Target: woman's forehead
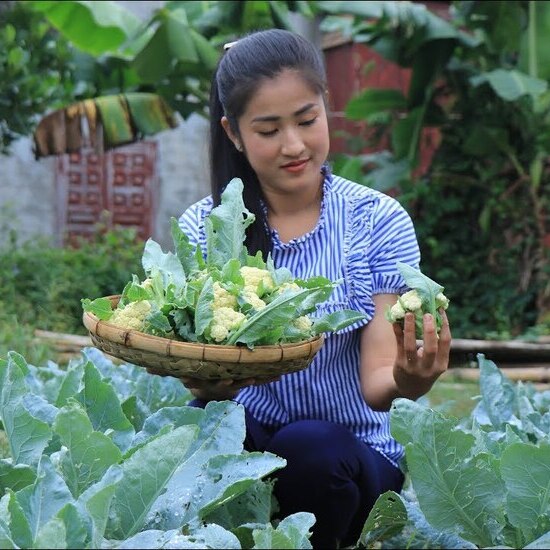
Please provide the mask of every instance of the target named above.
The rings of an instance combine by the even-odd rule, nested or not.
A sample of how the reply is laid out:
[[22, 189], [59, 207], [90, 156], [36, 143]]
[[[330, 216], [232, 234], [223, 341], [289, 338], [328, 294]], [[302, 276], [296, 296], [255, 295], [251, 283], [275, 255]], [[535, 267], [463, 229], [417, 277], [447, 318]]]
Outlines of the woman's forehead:
[[293, 70], [284, 70], [273, 78], [263, 78], [252, 95], [242, 116], [251, 120], [261, 118], [288, 116], [298, 116], [309, 109], [314, 105], [318, 105], [321, 100], [321, 95], [316, 91], [312, 87], [300, 72]]

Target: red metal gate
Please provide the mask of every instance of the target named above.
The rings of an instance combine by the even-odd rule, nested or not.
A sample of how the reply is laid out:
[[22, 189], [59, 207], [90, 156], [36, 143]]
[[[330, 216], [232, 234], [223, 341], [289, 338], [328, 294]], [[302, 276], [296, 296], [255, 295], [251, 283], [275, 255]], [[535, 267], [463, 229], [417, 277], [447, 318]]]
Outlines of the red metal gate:
[[109, 229], [115, 226], [130, 227], [136, 229], [139, 238], [145, 240], [152, 235], [158, 201], [159, 181], [156, 168], [157, 152], [157, 143], [150, 141], [142, 141], [114, 149], [99, 155], [91, 149], [71, 154], [59, 155], [56, 165], [56, 184], [58, 213], [57, 220], [57, 233], [61, 244], [76, 244], [79, 238], [89, 238], [97, 232], [97, 223], [105, 223]]

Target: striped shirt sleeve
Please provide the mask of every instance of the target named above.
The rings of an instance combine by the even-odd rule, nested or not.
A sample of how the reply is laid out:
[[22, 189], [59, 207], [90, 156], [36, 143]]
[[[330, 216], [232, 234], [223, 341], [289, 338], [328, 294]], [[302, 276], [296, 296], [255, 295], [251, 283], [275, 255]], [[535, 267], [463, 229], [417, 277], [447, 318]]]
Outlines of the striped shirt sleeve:
[[408, 289], [396, 266], [397, 261], [402, 262], [418, 268], [420, 261], [420, 253], [415, 230], [410, 216], [398, 201], [388, 196], [383, 196], [373, 211], [371, 240], [368, 252], [368, 261], [372, 274], [373, 294], [388, 293], [402, 293]]

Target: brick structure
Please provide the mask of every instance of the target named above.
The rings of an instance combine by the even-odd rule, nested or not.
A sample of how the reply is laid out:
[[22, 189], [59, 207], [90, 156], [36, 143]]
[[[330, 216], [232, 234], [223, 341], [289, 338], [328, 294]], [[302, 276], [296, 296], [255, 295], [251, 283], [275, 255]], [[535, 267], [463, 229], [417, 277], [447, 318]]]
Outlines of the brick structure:
[[76, 244], [78, 237], [88, 238], [96, 232], [98, 222], [106, 223], [107, 227], [119, 226], [135, 228], [139, 238], [145, 240], [152, 234], [157, 207], [159, 190], [159, 180], [156, 169], [157, 145], [154, 141], [142, 141], [98, 154], [91, 149], [76, 153], [61, 155], [56, 160], [56, 186], [58, 211], [57, 222], [57, 231], [63, 244]]

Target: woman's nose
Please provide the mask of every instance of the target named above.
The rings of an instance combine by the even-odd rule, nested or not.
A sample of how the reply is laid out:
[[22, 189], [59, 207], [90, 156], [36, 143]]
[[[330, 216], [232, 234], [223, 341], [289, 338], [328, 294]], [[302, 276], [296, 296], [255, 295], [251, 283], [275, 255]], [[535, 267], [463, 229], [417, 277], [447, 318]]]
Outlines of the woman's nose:
[[299, 132], [295, 129], [289, 129], [283, 133], [282, 151], [283, 155], [295, 157], [300, 155], [304, 151], [305, 147], [303, 140]]

